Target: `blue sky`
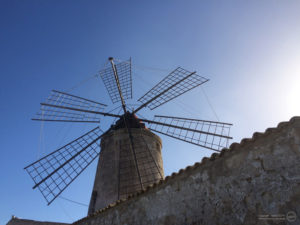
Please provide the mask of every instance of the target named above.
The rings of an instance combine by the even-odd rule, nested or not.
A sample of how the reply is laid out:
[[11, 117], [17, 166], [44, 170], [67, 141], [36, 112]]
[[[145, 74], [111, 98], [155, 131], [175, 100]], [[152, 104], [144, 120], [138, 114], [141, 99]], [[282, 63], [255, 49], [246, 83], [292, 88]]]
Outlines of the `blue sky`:
[[[211, 80], [199, 88], [159, 108], [155, 114], [174, 115], [203, 119], [217, 120], [203, 93], [203, 89], [220, 120], [234, 124], [231, 134], [235, 143], [246, 137], [251, 137], [253, 132], [276, 126], [279, 122], [288, 120], [293, 116], [300, 115], [300, 1], [294, 1], [146, 1], [28, 1], [0, 0], [0, 49], [1, 147], [0, 168], [1, 186], [0, 223], [5, 224], [12, 215], [29, 219], [68, 222], [72, 222], [86, 215], [88, 207], [75, 204], [59, 198], [48, 207], [38, 190], [32, 190], [33, 183], [22, 168], [43, 154], [48, 153], [94, 127], [94, 125], [46, 124], [30, 121], [31, 117], [38, 111], [40, 102], [44, 100], [52, 89], [67, 91], [99, 71], [109, 56], [125, 60], [132, 56], [135, 100], [175, 68], [179, 65], [191, 71], [195, 70]], [[199, 161], [204, 156], [209, 156], [212, 152], [162, 136], [164, 166], [166, 175]], [[62, 196], [85, 204], [89, 202], [95, 171], [96, 161], [62, 194]], [[110, 100], [100, 79], [91, 79], [72, 90], [72, 93], [109, 104], [111, 108], [115, 107]], [[151, 118], [154, 113], [145, 109], [140, 113]], [[100, 126], [107, 127], [111, 121], [105, 119]], [[150, 70], [144, 67], [159, 68]]]

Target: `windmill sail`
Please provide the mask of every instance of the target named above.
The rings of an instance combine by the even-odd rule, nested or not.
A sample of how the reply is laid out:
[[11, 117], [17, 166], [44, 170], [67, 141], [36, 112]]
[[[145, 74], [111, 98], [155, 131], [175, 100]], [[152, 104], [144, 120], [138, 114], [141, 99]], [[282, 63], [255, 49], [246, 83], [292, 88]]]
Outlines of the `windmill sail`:
[[[116, 71], [117, 73], [121, 91], [124, 99], [132, 99], [132, 83], [131, 64], [131, 60], [130, 60], [115, 64]], [[114, 73], [113, 69], [110, 67], [99, 71], [99, 73], [101, 78], [104, 84], [113, 103], [121, 102], [121, 98], [119, 94], [118, 87], [114, 77]]]
[[100, 114], [95, 114], [95, 112], [102, 112], [107, 105], [101, 103], [83, 98], [73, 95], [59, 91], [53, 90], [45, 103], [41, 103], [41, 107], [40, 110], [32, 120], [48, 121], [69, 122], [93, 122], [95, 123], [100, 122]]
[[48, 205], [62, 192], [64, 191], [66, 187], [70, 185], [77, 176], [82, 173], [87, 166], [99, 155], [99, 141], [101, 137], [99, 134], [101, 129], [98, 127], [90, 131], [73, 141], [55, 151], [33, 163], [24, 168], [32, 178], [35, 184], [34, 188], [38, 187], [44, 197], [48, 203]]
[[138, 100], [142, 105], [134, 111], [135, 113], [144, 107], [148, 107], [152, 110], [166, 103], [175, 98], [196, 87], [208, 81], [209, 80], [205, 78], [196, 74], [196, 72], [190, 72], [180, 67], [178, 67], [167, 76]]
[[229, 135], [232, 124], [219, 122], [202, 120], [186, 118], [165, 116], [155, 116], [153, 121], [144, 119], [139, 119], [150, 124], [149, 129], [168, 136], [196, 145], [216, 151], [219, 151], [224, 148], [227, 147], [229, 139], [233, 139]]
[[[94, 187], [89, 209], [91, 213], [121, 198], [127, 198], [129, 194], [135, 193], [164, 178], [161, 154], [161, 139], [154, 134], [150, 130], [199, 146], [216, 151], [228, 146], [230, 128], [232, 124], [194, 119], [168, 116], [155, 116], [154, 120], [138, 119], [135, 115], [138, 111], [146, 107], [152, 110], [191, 90], [208, 81], [208, 79], [179, 67], [174, 70], [138, 100], [141, 105], [131, 112], [127, 111], [125, 100], [132, 98], [132, 85], [131, 60], [125, 61], [115, 64], [112, 57], [109, 57], [111, 67], [98, 71], [113, 103], [121, 102], [124, 115], [118, 115], [103, 111], [107, 105], [70, 94], [53, 90], [47, 100], [41, 104], [41, 108], [33, 120], [46, 121], [100, 123], [100, 116], [107, 116], [119, 118], [117, 122], [109, 128], [105, 134], [100, 135], [100, 128], [98, 127], [24, 168], [33, 180], [35, 184], [33, 188], [38, 188], [46, 200], [50, 205], [100, 154], [100, 139], [103, 148], [98, 165]], [[148, 123], [148, 130], [141, 121]]]

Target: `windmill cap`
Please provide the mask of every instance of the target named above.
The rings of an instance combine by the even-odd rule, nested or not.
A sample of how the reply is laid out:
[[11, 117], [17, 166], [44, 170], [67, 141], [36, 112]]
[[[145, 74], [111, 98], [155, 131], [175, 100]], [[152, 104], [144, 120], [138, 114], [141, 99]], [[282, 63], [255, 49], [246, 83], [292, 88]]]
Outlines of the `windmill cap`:
[[126, 126], [124, 119], [125, 118], [121, 118], [114, 124], [116, 125], [112, 125], [111, 129], [115, 130], [123, 128], [127, 128], [125, 127], [128, 126], [131, 128], [145, 128], [145, 124], [141, 122], [135, 114], [128, 112], [127, 111], [125, 115], [124, 113], [124, 117], [126, 118], [128, 124]]

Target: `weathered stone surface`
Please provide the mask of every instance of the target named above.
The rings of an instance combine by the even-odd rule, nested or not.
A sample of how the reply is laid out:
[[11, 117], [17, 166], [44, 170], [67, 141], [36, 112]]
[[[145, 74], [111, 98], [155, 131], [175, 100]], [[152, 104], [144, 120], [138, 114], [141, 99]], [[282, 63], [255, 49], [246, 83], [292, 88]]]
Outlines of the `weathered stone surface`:
[[[252, 139], [245, 139], [239, 144], [232, 144], [230, 149], [223, 150], [221, 154], [213, 154], [210, 159], [204, 159], [199, 163], [167, 178], [162, 182], [149, 189], [144, 193], [139, 194], [122, 202], [95, 213], [95, 214], [76, 222], [77, 225], [123, 224], [134, 225], [155, 224], [168, 225], [185, 224], [189, 225], [204, 224], [226, 225], [245, 224], [300, 224], [300, 118], [294, 118], [288, 123], [282, 123], [275, 129], [268, 129], [265, 134], [254, 134]], [[285, 217], [290, 211], [297, 218], [293, 222], [293, 216], [283, 220], [259, 220], [260, 215], [270, 214], [275, 215], [281, 214]]]
[[138, 176], [133, 152], [131, 148], [131, 144], [128, 137], [128, 133], [126, 128], [115, 130], [113, 130], [102, 137], [101, 142], [101, 151], [98, 163], [96, 175], [88, 212], [90, 214], [113, 203], [122, 198], [126, 198], [130, 195], [142, 190], [141, 184], [142, 183], [143, 188], [160, 180], [164, 179], [163, 165], [161, 151], [162, 144], [160, 138], [149, 130], [145, 128], [131, 128], [131, 132], [133, 139], [134, 147], [136, 155], [136, 159], [141, 179], [141, 183]]

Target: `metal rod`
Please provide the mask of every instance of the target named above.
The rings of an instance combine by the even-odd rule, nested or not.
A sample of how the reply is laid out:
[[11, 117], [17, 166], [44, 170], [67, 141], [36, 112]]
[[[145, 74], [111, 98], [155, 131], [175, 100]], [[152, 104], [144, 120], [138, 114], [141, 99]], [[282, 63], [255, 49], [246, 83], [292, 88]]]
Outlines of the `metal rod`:
[[70, 183], [61, 190], [60, 191], [52, 200], [48, 202], [47, 198], [46, 201], [49, 203], [46, 205], [50, 205], [63, 191], [77, 178], [90, 164], [99, 156], [99, 152], [88, 164], [87, 162], [87, 165], [83, 168], [82, 169], [71, 181]]
[[87, 101], [94, 103], [99, 104], [106, 107], [108, 105], [94, 101], [84, 98], [77, 96], [67, 93], [55, 90], [52, 90], [52, 91], [57, 93], [66, 95], [77, 98]]
[[98, 123], [101, 121], [79, 121], [73, 120], [75, 121], [69, 120], [58, 120], [44, 119], [38, 119], [32, 118], [32, 120], [36, 121], [40, 121], [55, 122], [78, 122], [93, 123]]
[[114, 75], [114, 76], [117, 86], [121, 101], [122, 105], [122, 107], [125, 114], [126, 112], [126, 108], [124, 100], [122, 94], [120, 85], [118, 76], [116, 67], [113, 61], [113, 57], [110, 57], [109, 60], [111, 62], [112, 68]]
[[34, 189], [50, 177], [60, 169], [63, 167], [77, 156], [87, 149], [90, 146], [100, 139], [102, 136], [102, 135], [98, 137], [94, 140], [81, 150], [78, 152], [68, 160], [65, 162], [60, 166], [56, 169], [43, 179], [34, 186], [33, 189]]
[[140, 184], [142, 190], [144, 189], [143, 186], [142, 180], [141, 177], [139, 170], [136, 154], [133, 141], [133, 137], [131, 131], [130, 126], [128, 126], [127, 121], [125, 117], [125, 113], [123, 117], [125, 125], [127, 129], [130, 141], [131, 150], [132, 150], [134, 157], [134, 159], [136, 166], [137, 173], [139, 178]]
[[36, 163], [45, 158], [58, 151], [64, 148], [68, 145], [78, 140], [84, 136], [96, 130], [97, 129], [101, 129], [98, 127], [95, 128], [87, 132], [81, 136], [65, 145], [58, 149], [39, 159], [29, 165], [24, 168], [25, 169], [26, 169]]
[[153, 116], [156, 117], [169, 118], [178, 119], [189, 120], [203, 122], [215, 123], [220, 124], [229, 125], [233, 125], [233, 124], [221, 122], [214, 121], [204, 120], [197, 119], [185, 118], [180, 117], [168, 116], [158, 115]]
[[[131, 56], [129, 60], [130, 66], [130, 82], [132, 86], [132, 71], [131, 66], [132, 68], [131, 60]], [[131, 87], [131, 99], [133, 96], [133, 92]]]
[[48, 106], [52, 107], [65, 109], [77, 111], [91, 113], [98, 114], [106, 116], [116, 117], [120, 118], [122, 116], [118, 115], [117, 115], [109, 113], [98, 112], [96, 111], [86, 110], [75, 108], [64, 106], [55, 105], [46, 103], [40, 103], [41, 105]]
[[193, 72], [180, 80], [174, 84], [172, 85], [168, 88], [153, 98], [149, 100], [145, 103], [143, 104], [135, 110], [134, 109], [133, 113], [136, 113], [143, 108], [153, 101], [159, 97], [163, 94], [170, 90], [171, 89], [175, 86], [189, 77], [196, 73], [196, 72], [197, 71]]
[[224, 138], [232, 139], [232, 137], [216, 134], [208, 132], [196, 130], [194, 129], [182, 127], [170, 124], [167, 124], [159, 122], [143, 119], [139, 119], [144, 122], [158, 124], [158, 125], [167, 126], [175, 128], [182, 129], [189, 131], [196, 132], [204, 134], [216, 136]]
[[157, 163], [153, 156], [151, 151], [145, 139], [142, 134], [142, 128], [140, 128], [140, 131], [141, 137], [146, 145], [147, 148], [149, 152], [151, 157], [154, 162], [159, 174], [160, 174], [162, 180], [164, 178], [161, 173], [160, 168]]
[[184, 141], [188, 143], [196, 145], [202, 147], [215, 151], [220, 152], [222, 151], [218, 150], [217, 150], [207, 146], [198, 144], [193, 142], [188, 141], [177, 137], [173, 136], [167, 134], [154, 129], [148, 128], [151, 130], [167, 136], [174, 138], [178, 140]]

